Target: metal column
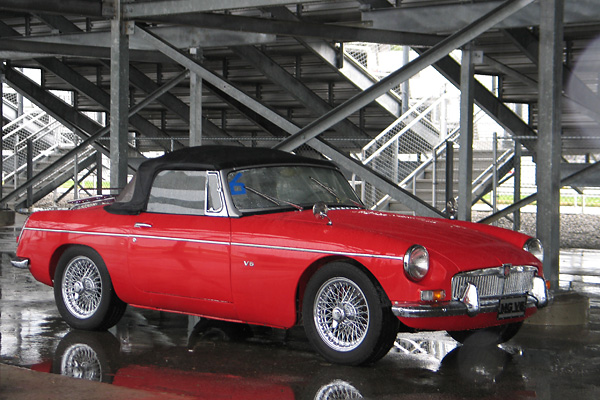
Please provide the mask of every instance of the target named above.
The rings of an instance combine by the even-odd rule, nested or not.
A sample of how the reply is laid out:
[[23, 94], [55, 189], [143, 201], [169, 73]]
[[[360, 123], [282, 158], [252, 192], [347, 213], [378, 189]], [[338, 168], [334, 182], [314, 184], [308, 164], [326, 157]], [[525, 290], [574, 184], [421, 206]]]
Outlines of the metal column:
[[[522, 151], [521, 144], [520, 140], [515, 140], [513, 163], [514, 173], [514, 180], [513, 189], [514, 187], [513, 202], [515, 203], [521, 200], [521, 163]], [[516, 210], [513, 214], [513, 230], [518, 231], [521, 229], [521, 210]]]
[[102, 157], [103, 157], [101, 152], [97, 151], [96, 154], [96, 194], [98, 195], [102, 195], [103, 193], [102, 187], [103, 179], [103, 172]]
[[474, 96], [474, 77], [473, 50], [470, 44], [462, 50], [461, 73], [461, 78], [460, 87], [461, 91], [460, 104], [460, 134], [459, 141], [460, 147], [459, 168], [458, 207], [458, 219], [471, 221], [472, 195], [473, 167], [473, 118]]
[[[3, 129], [4, 122], [3, 113], [3, 84], [4, 80], [3, 73], [0, 69], [0, 199], [3, 195], [3, 183], [4, 179], [3, 162], [4, 157], [3, 154], [3, 138], [4, 134]], [[2, 60], [0, 60], [0, 63], [2, 63]]]
[[560, 232], [560, 186], [561, 136], [561, 105], [563, 62], [563, 24], [564, 0], [545, 0], [540, 3], [540, 10], [539, 77], [539, 120], [536, 165], [536, 172], [538, 192], [537, 215], [537, 234], [544, 246], [544, 271], [546, 278], [550, 280], [553, 290], [558, 287]]
[[338, 122], [367, 105], [394, 87], [415, 75], [422, 70], [443, 58], [453, 50], [467, 44], [481, 34], [532, 2], [534, 0], [509, 0], [481, 18], [452, 35], [423, 53], [419, 58], [412, 61], [337, 107], [278, 144], [274, 148], [286, 151], [292, 151], [314, 138]]
[[129, 24], [122, 20], [121, 0], [114, 0], [115, 14], [111, 22], [111, 80], [110, 119], [110, 164], [111, 168], [110, 175], [110, 184], [114, 194], [124, 187], [127, 182], [128, 150], [128, 119], [129, 79], [129, 40], [126, 30]]
[[[190, 73], [190, 119], [189, 124], [190, 128], [189, 143], [189, 147], [202, 145], [202, 77], [195, 73]], [[199, 59], [201, 56], [199, 53], [202, 49], [191, 49], [195, 59]]]
[[454, 211], [454, 189], [453, 185], [454, 179], [454, 143], [451, 141], [446, 141], [446, 160], [445, 183], [445, 191], [446, 213], [448, 217], [453, 217]]

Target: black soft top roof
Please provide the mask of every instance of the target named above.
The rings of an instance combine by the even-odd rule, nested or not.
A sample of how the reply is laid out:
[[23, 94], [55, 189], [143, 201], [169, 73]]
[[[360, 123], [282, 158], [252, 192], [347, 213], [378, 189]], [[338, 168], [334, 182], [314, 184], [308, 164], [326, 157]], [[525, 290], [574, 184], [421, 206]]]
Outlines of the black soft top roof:
[[159, 171], [167, 169], [214, 170], [235, 169], [256, 166], [291, 164], [310, 164], [331, 167], [335, 165], [327, 161], [298, 156], [291, 153], [265, 148], [258, 148], [223, 146], [200, 146], [181, 149], [156, 158], [146, 160], [141, 164], [133, 181], [126, 190], [134, 190], [128, 201], [121, 201], [113, 203], [105, 207], [107, 211], [116, 214], [137, 214], [144, 210], [153, 179]]

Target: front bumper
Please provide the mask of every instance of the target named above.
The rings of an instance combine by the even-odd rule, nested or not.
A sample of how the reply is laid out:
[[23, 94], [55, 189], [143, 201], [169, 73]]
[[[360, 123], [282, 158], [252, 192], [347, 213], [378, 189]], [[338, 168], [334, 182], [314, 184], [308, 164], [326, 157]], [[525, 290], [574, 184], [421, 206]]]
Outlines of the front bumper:
[[[397, 318], [428, 318], [460, 316], [467, 315], [473, 317], [479, 314], [497, 312], [499, 308], [501, 297], [480, 299], [476, 285], [470, 284], [461, 299], [443, 302], [427, 303], [422, 302], [414, 303], [397, 303], [392, 307], [392, 311]], [[533, 287], [531, 291], [526, 294], [526, 308], [542, 308], [548, 305], [552, 300], [552, 294], [547, 290], [545, 280], [540, 277], [535, 277], [533, 283]]]
[[11, 264], [16, 268], [23, 269], [29, 269], [30, 264], [30, 260], [26, 258], [18, 257], [16, 257], [11, 260]]

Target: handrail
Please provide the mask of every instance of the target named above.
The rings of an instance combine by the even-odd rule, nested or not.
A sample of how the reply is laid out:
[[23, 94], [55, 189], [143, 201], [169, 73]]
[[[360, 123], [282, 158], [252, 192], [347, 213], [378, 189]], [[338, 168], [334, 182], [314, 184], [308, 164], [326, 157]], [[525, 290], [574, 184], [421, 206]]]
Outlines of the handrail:
[[[488, 181], [491, 174], [493, 174], [494, 168], [494, 163], [487, 168], [477, 177], [473, 181], [473, 187], [474, 185], [473, 191], [474, 193], [478, 190], [485, 185], [486, 181]], [[496, 162], [503, 164], [506, 161], [513, 155], [514, 151], [513, 149], [508, 149], [501, 155], [497, 158]]]
[[[444, 94], [429, 106], [415, 118], [411, 121], [402, 129], [391, 138], [372, 154], [365, 160], [364, 159], [363, 164], [367, 164], [384, 151], [403, 135], [414, 126], [425, 118], [425, 115], [427, 115], [442, 101], [447, 97], [446, 94]], [[391, 125], [386, 129], [385, 133], [394, 128], [400, 122], [398, 118], [392, 125]], [[408, 112], [403, 115], [403, 116], [410, 113]]]
[[[4, 139], [9, 138], [17, 132], [26, 129], [28, 125], [29, 125], [43, 117], [44, 115], [48, 115], [38, 110], [33, 110], [25, 113], [3, 126], [3, 131], [6, 132], [15, 126], [18, 126], [19, 128], [7, 133], [4, 137]], [[21, 124], [21, 123], [26, 120], [26, 124]], [[36, 116], [33, 118], [28, 118], [33, 115]]]
[[433, 96], [422, 99], [413, 105], [412, 107], [399, 117], [386, 128], [366, 145], [363, 147], [362, 151], [365, 152], [380, 139], [384, 136], [398, 124], [408, 117], [427, 101], [433, 98]]

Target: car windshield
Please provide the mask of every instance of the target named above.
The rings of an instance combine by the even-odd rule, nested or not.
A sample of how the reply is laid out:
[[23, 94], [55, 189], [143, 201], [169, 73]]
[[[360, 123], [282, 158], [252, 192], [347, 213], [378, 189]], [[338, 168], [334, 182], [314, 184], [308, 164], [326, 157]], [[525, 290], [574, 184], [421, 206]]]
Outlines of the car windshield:
[[360, 201], [342, 174], [337, 169], [308, 166], [279, 166], [277, 167], [263, 167], [232, 171], [228, 175], [228, 182], [230, 191], [235, 207], [242, 212], [253, 212], [268, 211], [274, 209], [300, 209], [313, 206], [316, 202], [323, 202], [329, 206], [338, 207], [362, 207]]

